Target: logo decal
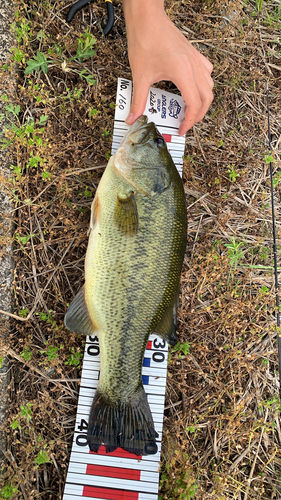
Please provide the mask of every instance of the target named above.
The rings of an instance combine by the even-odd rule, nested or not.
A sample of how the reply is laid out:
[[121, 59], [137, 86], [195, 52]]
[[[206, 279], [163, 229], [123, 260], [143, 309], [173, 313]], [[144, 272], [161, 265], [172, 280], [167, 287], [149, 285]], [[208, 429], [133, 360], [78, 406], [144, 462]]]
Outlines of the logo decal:
[[170, 103], [168, 107], [169, 112], [169, 116], [177, 119], [182, 108], [181, 107], [176, 99], [170, 99]]

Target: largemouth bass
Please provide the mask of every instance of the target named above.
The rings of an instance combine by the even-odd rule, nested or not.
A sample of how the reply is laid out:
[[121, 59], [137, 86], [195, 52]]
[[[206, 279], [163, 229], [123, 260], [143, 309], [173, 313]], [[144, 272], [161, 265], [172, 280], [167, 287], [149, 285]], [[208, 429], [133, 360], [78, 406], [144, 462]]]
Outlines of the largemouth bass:
[[89, 240], [85, 263], [85, 284], [71, 304], [65, 317], [65, 326], [75, 333], [91, 335], [98, 333], [101, 361], [99, 382], [90, 413], [87, 435], [90, 450], [96, 452], [103, 443], [108, 453], [119, 447], [137, 455], [153, 454], [157, 452], [156, 436], [152, 416], [143, 387], [141, 374], [143, 357], [149, 334], [154, 332], [169, 342], [175, 340], [176, 322], [180, 275], [186, 244], [186, 206], [182, 181], [167, 149], [165, 141], [153, 123], [147, 123], [147, 117], [142, 115], [128, 131], [115, 155], [111, 157], [100, 182], [92, 205]]

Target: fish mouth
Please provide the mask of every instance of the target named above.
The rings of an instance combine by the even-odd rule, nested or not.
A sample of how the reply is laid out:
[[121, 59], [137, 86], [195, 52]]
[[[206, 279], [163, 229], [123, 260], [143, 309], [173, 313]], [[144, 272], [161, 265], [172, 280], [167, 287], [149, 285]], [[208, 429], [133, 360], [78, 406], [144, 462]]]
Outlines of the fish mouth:
[[134, 146], [145, 144], [149, 138], [151, 130], [155, 126], [153, 122], [148, 123], [148, 117], [142, 114], [130, 128], [124, 137], [117, 151], [114, 156], [114, 168], [123, 179], [133, 187], [133, 183], [130, 174], [133, 168], [136, 168], [138, 159], [143, 155], [143, 151], [136, 148], [136, 152]]
[[131, 127], [127, 133], [124, 137], [122, 142], [121, 145], [122, 146], [128, 141], [134, 144], [138, 144], [144, 141], [147, 136], [150, 129], [152, 125], [149, 127], [148, 121], [148, 117], [144, 115], [141, 115], [137, 120]]

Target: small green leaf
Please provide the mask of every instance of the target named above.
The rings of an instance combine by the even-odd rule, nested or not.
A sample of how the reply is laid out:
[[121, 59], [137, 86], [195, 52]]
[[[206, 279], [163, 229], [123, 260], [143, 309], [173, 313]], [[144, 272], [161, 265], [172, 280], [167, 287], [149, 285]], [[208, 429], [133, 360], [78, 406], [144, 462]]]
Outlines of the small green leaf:
[[85, 198], [90, 198], [92, 197], [92, 193], [89, 189], [88, 191], [88, 187], [86, 187], [86, 191], [85, 189], [84, 194]]
[[264, 159], [266, 163], [267, 164], [274, 163], [276, 161], [273, 157], [272, 155], [266, 155], [264, 158]]
[[45, 450], [40, 450], [35, 460], [35, 463], [39, 465], [38, 466], [45, 463], [50, 463], [50, 459], [47, 451]]
[[9, 426], [14, 430], [19, 429], [21, 429], [20, 423], [18, 419], [15, 419], [11, 422], [13, 423]]
[[32, 404], [28, 402], [26, 405], [27, 406], [21, 406], [21, 413], [20, 411], [21, 416], [26, 418], [28, 422], [32, 417]]
[[26, 308], [22, 308], [19, 312], [19, 316], [25, 318], [27, 317], [29, 310]]
[[43, 30], [41, 29], [37, 34], [36, 39], [38, 40], [45, 39], [46, 37], [46, 35], [45, 35]]
[[25, 70], [25, 75], [32, 73], [32, 72], [41, 70], [41, 68], [45, 75], [46, 74], [48, 70], [47, 56], [38, 50], [37, 51], [37, 55], [36, 57], [35, 55], [33, 59], [27, 61], [27, 66]]
[[61, 57], [63, 53], [63, 52], [62, 48], [55, 42], [54, 44], [55, 46], [56, 51]]
[[36, 236], [34, 235], [36, 234], [31, 234], [29, 235], [20, 237], [19, 239], [22, 244], [25, 245], [31, 238], [32, 237]]
[[6, 485], [0, 490], [0, 494], [1, 498], [6, 499], [12, 499], [17, 492], [18, 494], [18, 490], [17, 488], [12, 486], [13, 485]]
[[39, 125], [43, 125], [48, 119], [48, 115], [46, 115], [44, 114], [40, 116]]
[[32, 356], [32, 351], [27, 348], [28, 349], [24, 349], [21, 355], [25, 360], [26, 361], [30, 361], [30, 360]]

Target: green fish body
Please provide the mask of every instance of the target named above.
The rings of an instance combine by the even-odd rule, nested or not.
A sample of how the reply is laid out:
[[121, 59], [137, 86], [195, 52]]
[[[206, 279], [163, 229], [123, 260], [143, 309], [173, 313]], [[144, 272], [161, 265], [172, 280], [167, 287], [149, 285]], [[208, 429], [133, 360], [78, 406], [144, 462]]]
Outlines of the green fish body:
[[103, 443], [108, 453], [120, 447], [137, 455], [153, 454], [157, 451], [156, 436], [152, 416], [143, 387], [141, 375], [143, 357], [149, 334], [154, 332], [167, 341], [175, 341], [176, 319], [180, 274], [186, 246], [186, 210], [185, 197], [181, 179], [168, 151], [164, 140], [153, 123], [147, 123], [147, 118], [143, 115], [130, 129], [116, 153], [110, 160], [99, 184], [92, 207], [89, 240], [85, 263], [85, 285], [72, 302], [65, 318], [65, 325], [72, 331], [89, 335], [98, 333], [101, 363], [99, 384], [92, 405], [88, 427], [88, 443], [92, 451], [97, 451]]

